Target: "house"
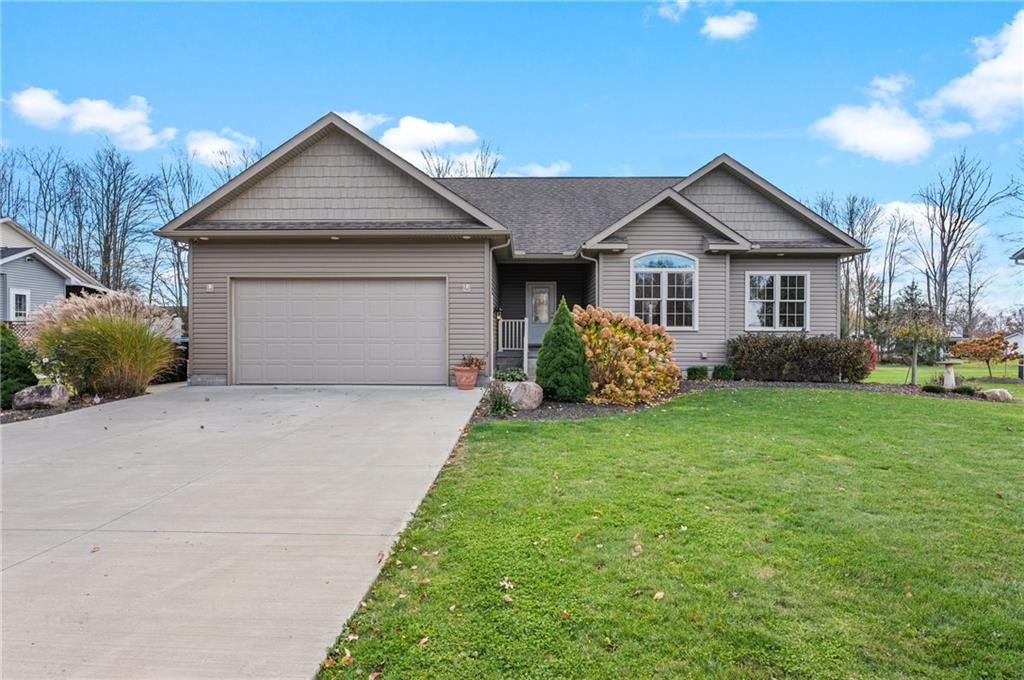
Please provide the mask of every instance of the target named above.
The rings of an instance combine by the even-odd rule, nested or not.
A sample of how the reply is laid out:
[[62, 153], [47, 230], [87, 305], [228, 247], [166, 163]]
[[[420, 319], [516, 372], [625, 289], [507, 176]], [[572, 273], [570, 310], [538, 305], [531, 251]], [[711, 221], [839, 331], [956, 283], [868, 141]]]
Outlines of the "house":
[[205, 385], [261, 383], [450, 384], [452, 367], [465, 355], [485, 356], [489, 372], [502, 365], [531, 365], [560, 297], [570, 304], [597, 305], [666, 325], [677, 342], [675, 358], [682, 366], [723, 363], [728, 339], [744, 332], [837, 334], [840, 259], [866, 251], [861, 244], [741, 164], [724, 154], [686, 177], [501, 178], [433, 179], [335, 114], [328, 113], [162, 228], [158, 235], [190, 243], [190, 382]]
[[85, 291], [101, 291], [106, 290], [96, 279], [69, 261], [12, 219], [3, 217], [0, 221], [0, 320], [13, 324], [25, 322], [33, 310], [52, 300]]
[[1022, 248], [1012, 255], [1011, 258], [1016, 264], [1020, 265], [1024, 265], [1024, 248]]

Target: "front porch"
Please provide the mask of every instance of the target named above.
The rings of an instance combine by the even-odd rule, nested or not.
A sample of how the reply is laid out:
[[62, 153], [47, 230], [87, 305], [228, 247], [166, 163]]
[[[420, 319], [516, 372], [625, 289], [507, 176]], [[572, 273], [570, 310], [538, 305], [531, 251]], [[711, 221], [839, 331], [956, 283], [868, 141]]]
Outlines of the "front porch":
[[535, 374], [536, 360], [542, 340], [559, 301], [565, 296], [568, 306], [594, 304], [596, 299], [595, 267], [593, 263], [579, 260], [539, 263], [499, 263], [496, 267], [496, 297], [494, 301], [495, 325], [494, 367], [495, 371], [515, 367], [523, 368], [532, 378]]

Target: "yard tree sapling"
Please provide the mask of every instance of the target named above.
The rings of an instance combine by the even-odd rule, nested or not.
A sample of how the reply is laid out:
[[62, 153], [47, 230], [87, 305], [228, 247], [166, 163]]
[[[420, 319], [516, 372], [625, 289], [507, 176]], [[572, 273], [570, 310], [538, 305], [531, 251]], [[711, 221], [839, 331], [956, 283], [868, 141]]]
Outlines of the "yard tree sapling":
[[584, 342], [575, 325], [574, 319], [563, 296], [543, 338], [537, 361], [537, 382], [543, 390], [546, 397], [557, 401], [572, 402], [583, 402], [590, 392], [590, 377], [586, 362]]

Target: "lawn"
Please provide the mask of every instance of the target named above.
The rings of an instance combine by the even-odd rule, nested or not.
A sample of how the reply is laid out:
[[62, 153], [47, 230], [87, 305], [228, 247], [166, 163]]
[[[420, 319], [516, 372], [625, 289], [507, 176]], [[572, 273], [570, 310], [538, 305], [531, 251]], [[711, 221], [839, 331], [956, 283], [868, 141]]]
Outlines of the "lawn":
[[1020, 677], [1024, 656], [1024, 421], [1020, 405], [820, 389], [742, 389], [694, 393], [637, 414], [573, 422], [502, 422], [474, 426], [409, 525], [363, 605], [346, 626], [320, 677], [434, 678], [659, 677], [771, 678]]
[[[1017, 400], [1024, 400], [1024, 383], [999, 383], [986, 381], [989, 376], [986, 364], [979, 362], [966, 362], [954, 368], [958, 377], [969, 378], [971, 383], [980, 389], [1001, 388], [1009, 390]], [[898, 364], [880, 364], [864, 382], [874, 383], [909, 384], [909, 366]], [[922, 365], [918, 369], [918, 384], [926, 384], [937, 376], [941, 376], [944, 371], [943, 367]], [[1017, 378], [1017, 364], [1008, 363], [1006, 364], [994, 364], [992, 368], [992, 376]]]

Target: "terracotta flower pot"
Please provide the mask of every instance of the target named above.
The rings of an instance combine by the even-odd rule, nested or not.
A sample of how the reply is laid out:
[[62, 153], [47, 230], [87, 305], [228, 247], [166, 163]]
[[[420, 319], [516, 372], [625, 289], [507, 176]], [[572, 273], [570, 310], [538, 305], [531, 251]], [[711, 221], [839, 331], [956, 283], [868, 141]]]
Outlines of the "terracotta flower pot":
[[475, 388], [479, 370], [477, 367], [455, 366], [453, 368], [455, 375], [457, 388], [464, 390], [469, 390]]

